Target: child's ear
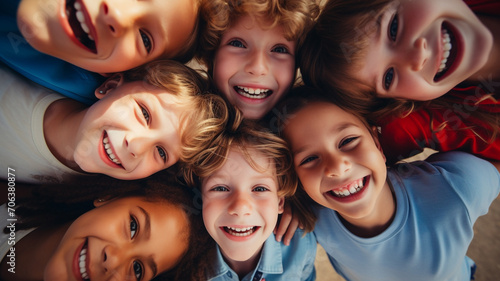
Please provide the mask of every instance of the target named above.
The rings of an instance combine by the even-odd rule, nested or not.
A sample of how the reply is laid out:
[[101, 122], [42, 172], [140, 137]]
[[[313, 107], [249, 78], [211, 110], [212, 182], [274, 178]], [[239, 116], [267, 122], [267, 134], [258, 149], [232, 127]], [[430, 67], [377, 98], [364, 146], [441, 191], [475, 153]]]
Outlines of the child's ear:
[[103, 98], [110, 91], [116, 88], [123, 83], [123, 74], [119, 73], [116, 73], [110, 77], [102, 84], [95, 90], [95, 96], [99, 99]]
[[283, 213], [284, 209], [285, 198], [282, 196], [283, 197], [279, 197], [279, 206], [278, 213], [281, 214]]
[[94, 200], [93, 203], [94, 207], [96, 207], [96, 208], [104, 205], [115, 199], [107, 197], [105, 198], [99, 198]]
[[379, 137], [378, 138], [380, 131], [379, 133], [379, 128], [375, 126], [372, 126], [372, 136], [376, 145], [376, 146], [381, 153], [383, 157], [384, 161], [386, 161], [386, 158], [384, 154], [383, 149], [380, 144]]

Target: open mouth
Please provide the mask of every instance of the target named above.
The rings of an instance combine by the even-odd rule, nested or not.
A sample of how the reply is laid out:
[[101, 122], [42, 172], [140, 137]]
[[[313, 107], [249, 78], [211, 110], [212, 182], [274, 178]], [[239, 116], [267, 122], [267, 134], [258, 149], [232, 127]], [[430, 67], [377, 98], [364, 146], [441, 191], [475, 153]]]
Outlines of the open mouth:
[[453, 33], [452, 29], [445, 23], [443, 23], [442, 28], [442, 47], [443, 45], [442, 52], [443, 52], [440, 66], [439, 67], [437, 73], [434, 78], [434, 81], [437, 82], [441, 80], [447, 76], [450, 72], [450, 70], [454, 63], [457, 56], [458, 50], [458, 46], [456, 38]]
[[87, 267], [88, 262], [87, 258], [88, 242], [85, 242], [85, 243], [80, 252], [78, 260], [79, 268], [81, 276], [81, 278], [85, 281], [90, 281], [90, 278]]
[[234, 90], [239, 94], [245, 97], [252, 99], [262, 99], [266, 98], [272, 94], [273, 92], [272, 90], [268, 89], [251, 88], [238, 86], [234, 86]]
[[241, 228], [238, 228], [225, 226], [223, 229], [226, 232], [231, 235], [239, 237], [245, 237], [250, 235], [256, 231], [259, 227], [257, 226]]
[[341, 198], [349, 197], [350, 196], [358, 193], [363, 190], [364, 187], [367, 181], [368, 177], [363, 178], [355, 181], [339, 189], [332, 190], [328, 191], [329, 194], [334, 197]]
[[90, 20], [86, 15], [86, 11], [78, 0], [67, 0], [66, 5], [66, 13], [68, 20], [70, 26], [77, 40], [91, 52], [97, 54], [97, 52], [95, 40], [91, 33], [91, 23], [86, 21]]
[[104, 148], [104, 150], [109, 160], [110, 160], [114, 163], [123, 167], [117, 156], [115, 154], [109, 140], [108, 136], [106, 132], [104, 132], [104, 135], [102, 140], [102, 144]]

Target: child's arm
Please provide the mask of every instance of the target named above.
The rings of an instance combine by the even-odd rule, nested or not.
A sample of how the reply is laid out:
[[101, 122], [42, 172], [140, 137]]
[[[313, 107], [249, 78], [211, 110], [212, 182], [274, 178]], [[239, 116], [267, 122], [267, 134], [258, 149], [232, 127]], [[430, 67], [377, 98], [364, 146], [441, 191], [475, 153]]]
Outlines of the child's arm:
[[284, 207], [284, 211], [276, 227], [274, 232], [276, 241], [281, 242], [284, 235], [283, 243], [288, 246], [290, 245], [290, 241], [298, 227], [302, 229], [302, 228], [296, 215], [294, 217], [293, 213], [292, 208], [287, 200]]

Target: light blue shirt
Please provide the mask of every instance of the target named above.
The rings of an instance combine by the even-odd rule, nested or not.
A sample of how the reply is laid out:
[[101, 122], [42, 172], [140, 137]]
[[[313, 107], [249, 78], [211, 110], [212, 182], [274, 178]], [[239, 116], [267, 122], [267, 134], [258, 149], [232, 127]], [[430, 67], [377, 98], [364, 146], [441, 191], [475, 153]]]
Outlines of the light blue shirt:
[[451, 280], [470, 281], [470, 267], [474, 262], [465, 255], [473, 237], [473, 225], [479, 216], [486, 214], [491, 203], [498, 195], [500, 188], [500, 175], [495, 167], [488, 162], [463, 152], [449, 152], [430, 156], [428, 162], [414, 162], [394, 166], [388, 173], [388, 179], [393, 188], [397, 204], [397, 208], [393, 222], [383, 233], [371, 238], [361, 238], [350, 233], [341, 222], [337, 213], [330, 209], [324, 208], [318, 209], [318, 221], [314, 230], [319, 244], [323, 246], [328, 255], [333, 266], [346, 280], [375, 281], [408, 280]]
[[[286, 246], [282, 243], [276, 241], [274, 235], [271, 235], [264, 244], [260, 259], [256, 268], [245, 276], [241, 281], [274, 281], [281, 280], [285, 281], [314, 280], [316, 276], [315, 271], [314, 264], [317, 246], [314, 234], [308, 233], [303, 236], [304, 232], [298, 229], [291, 240], [290, 245]], [[238, 276], [229, 266], [224, 260], [218, 246], [217, 247], [217, 259], [215, 263], [214, 276], [208, 279], [210, 281], [240, 281]]]
[[91, 72], [59, 59], [40, 52], [36, 50], [27, 42], [18, 29], [16, 17], [19, 0], [1, 0], [0, 19], [0, 60], [19, 73], [38, 84], [53, 90], [65, 96], [89, 105], [97, 101], [94, 93], [95, 89], [103, 83], [106, 78], [97, 73]]

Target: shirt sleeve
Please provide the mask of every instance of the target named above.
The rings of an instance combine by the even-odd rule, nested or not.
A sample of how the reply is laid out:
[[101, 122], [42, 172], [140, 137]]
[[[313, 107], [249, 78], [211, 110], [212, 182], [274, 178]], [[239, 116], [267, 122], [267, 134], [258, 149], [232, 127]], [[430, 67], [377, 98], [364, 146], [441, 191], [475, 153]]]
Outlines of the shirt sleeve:
[[436, 167], [451, 185], [466, 207], [469, 213], [469, 217], [473, 223], [478, 217], [487, 213], [490, 205], [500, 192], [500, 173], [492, 164], [487, 161], [467, 153], [459, 152], [450, 152], [448, 153], [440, 153], [432, 155], [426, 160]]
[[500, 137], [492, 138], [493, 127], [485, 122], [469, 113], [473, 110], [479, 110], [493, 114], [500, 114], [500, 101], [493, 99], [486, 99], [477, 104], [475, 98], [471, 92], [475, 92], [475, 89], [470, 88], [461, 90], [456, 90], [448, 95], [449, 101], [454, 103], [452, 108], [421, 108], [402, 118], [391, 117], [380, 122], [381, 132], [380, 142], [389, 164], [396, 162], [420, 152], [426, 147], [443, 152], [458, 150], [470, 153], [487, 159], [500, 160]]

